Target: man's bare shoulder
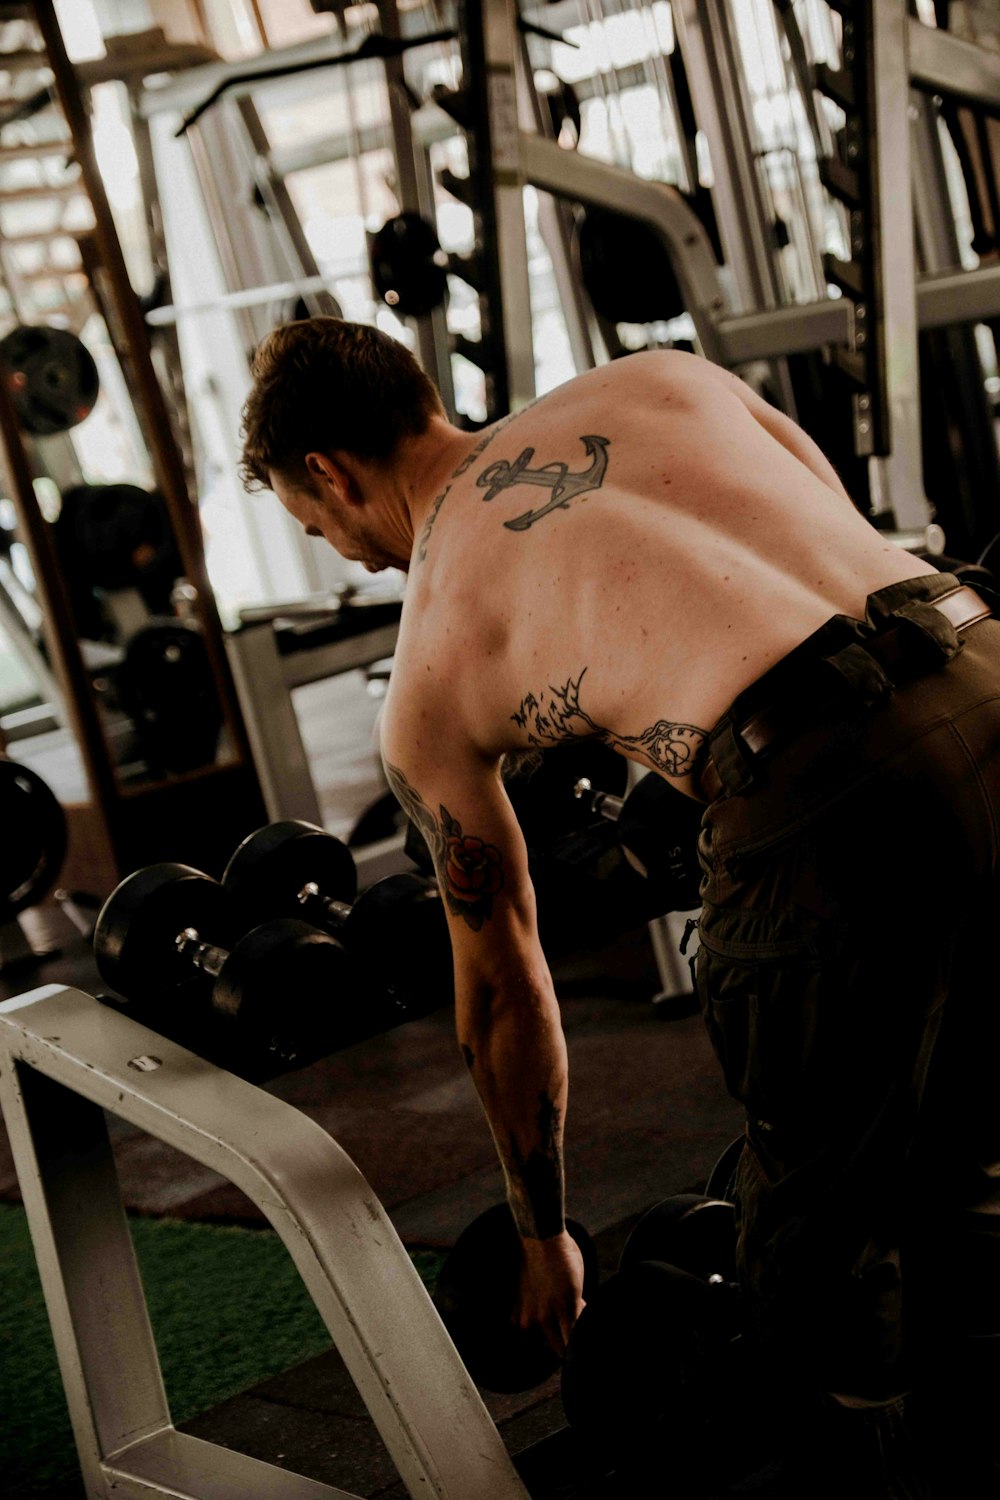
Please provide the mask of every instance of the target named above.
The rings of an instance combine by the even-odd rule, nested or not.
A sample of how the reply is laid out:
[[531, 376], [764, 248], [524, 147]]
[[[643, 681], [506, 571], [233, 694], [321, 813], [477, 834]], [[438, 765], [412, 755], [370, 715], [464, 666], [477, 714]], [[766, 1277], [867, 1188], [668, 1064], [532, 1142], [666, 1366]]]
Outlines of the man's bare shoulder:
[[537, 420], [545, 420], [563, 406], [571, 408], [590, 397], [614, 404], [618, 399], [631, 401], [633, 395], [639, 393], [647, 398], [669, 393], [703, 392], [707, 386], [738, 391], [744, 383], [729, 371], [694, 353], [672, 349], [636, 352], [576, 376], [509, 420], [516, 426], [525, 427]]

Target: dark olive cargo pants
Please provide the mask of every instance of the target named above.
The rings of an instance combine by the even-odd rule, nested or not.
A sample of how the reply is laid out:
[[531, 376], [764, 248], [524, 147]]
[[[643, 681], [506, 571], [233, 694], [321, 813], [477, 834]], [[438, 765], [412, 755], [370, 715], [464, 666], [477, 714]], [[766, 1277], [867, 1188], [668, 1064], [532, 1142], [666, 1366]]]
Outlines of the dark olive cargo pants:
[[[737, 1176], [740, 1272], [754, 1329], [785, 1392], [821, 1391], [841, 1409], [898, 1410], [901, 1396], [964, 1425], [955, 1442], [978, 1447], [1000, 1495], [1000, 1471], [988, 1454], [1000, 1418], [1000, 620], [986, 619], [961, 634], [925, 603], [957, 586], [948, 574], [910, 580], [870, 596], [866, 621], [836, 616], [742, 695], [712, 732], [710, 747], [724, 790], [705, 812], [699, 849], [705, 874], [696, 982], [703, 1013], [730, 1091], [747, 1109], [747, 1142]], [[793, 711], [794, 727], [754, 756], [736, 731], [759, 708], [776, 703]], [[904, 649], [891, 678], [864, 646], [901, 622]]]

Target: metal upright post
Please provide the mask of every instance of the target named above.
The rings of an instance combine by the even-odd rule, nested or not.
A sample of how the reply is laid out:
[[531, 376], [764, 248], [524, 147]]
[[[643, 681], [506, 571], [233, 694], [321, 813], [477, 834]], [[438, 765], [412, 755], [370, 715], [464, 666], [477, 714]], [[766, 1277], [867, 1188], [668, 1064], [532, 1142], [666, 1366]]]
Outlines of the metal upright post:
[[524, 406], [535, 397], [535, 382], [523, 194], [525, 183], [520, 150], [516, 73], [518, 16], [515, 0], [467, 0], [464, 10], [468, 29], [463, 28], [463, 83], [473, 127], [475, 162], [470, 161], [471, 173], [480, 175], [481, 222], [477, 226], [477, 240], [484, 267], [491, 338], [498, 358], [492, 373], [495, 390], [495, 415]]
[[[539, 231], [548, 251], [574, 363], [577, 373], [593, 368], [596, 362], [585, 293], [573, 261], [572, 248], [572, 210], [569, 204], [545, 192], [539, 192], [538, 217]], [[534, 83], [526, 36], [520, 34], [516, 78], [519, 109], [523, 123], [530, 122], [539, 135], [551, 139], [553, 133]]]
[[673, 10], [679, 45], [690, 84], [698, 124], [705, 134], [713, 167], [713, 196], [726, 263], [731, 269], [739, 312], [778, 305], [778, 284], [773, 261], [774, 243], [762, 192], [755, 145], [751, 135], [744, 98], [745, 83], [735, 55], [733, 27], [726, 0], [675, 0]]
[[867, 146], [872, 197], [870, 231], [876, 290], [875, 318], [868, 335], [876, 340], [875, 357], [881, 365], [885, 402], [885, 438], [876, 448], [876, 465], [884, 498], [903, 531], [927, 526], [931, 512], [924, 493], [922, 471], [916, 280], [910, 143], [911, 139], [908, 0], [867, 0], [865, 4], [869, 106]]
[[53, 0], [36, 0], [34, 18], [42, 38], [58, 98], [70, 132], [84, 187], [92, 205], [100, 259], [108, 278], [108, 301], [118, 325], [118, 335], [127, 350], [137, 407], [159, 487], [166, 501], [186, 575], [198, 590], [198, 610], [215, 683], [237, 761], [250, 765], [246, 734], [223, 647], [221, 623], [206, 568], [198, 513], [188, 492], [184, 465], [174, 435], [169, 410], [152, 362], [148, 332], [129, 278], [103, 179], [98, 166], [91, 127], [73, 65], [68, 57]]
[[[727, 0], [673, 0], [674, 21], [698, 123], [707, 139], [715, 177], [712, 192], [726, 265], [731, 270], [733, 299], [743, 313], [780, 305], [779, 285], [774, 260], [776, 248], [772, 218], [765, 200], [750, 117], [745, 78], [736, 55], [733, 20]], [[795, 398], [785, 362], [772, 362], [784, 410], [795, 416]]]
[[[384, 59], [385, 76], [397, 182], [397, 196], [401, 210], [419, 213], [433, 225], [436, 219], [433, 181], [426, 154], [415, 146], [403, 56]], [[435, 380], [447, 411], [453, 418], [455, 411], [454, 392], [445, 306], [441, 306], [415, 321], [418, 353], [421, 365]], [[397, 0], [376, 0], [383, 35], [396, 39], [401, 35]]]

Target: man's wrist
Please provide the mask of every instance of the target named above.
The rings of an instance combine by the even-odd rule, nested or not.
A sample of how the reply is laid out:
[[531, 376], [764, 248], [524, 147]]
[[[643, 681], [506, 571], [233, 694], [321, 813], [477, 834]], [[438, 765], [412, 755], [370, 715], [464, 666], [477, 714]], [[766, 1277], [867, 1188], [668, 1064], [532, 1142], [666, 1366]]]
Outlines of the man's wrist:
[[544, 1237], [533, 1236], [529, 1237], [522, 1236], [522, 1245], [527, 1259], [537, 1258], [542, 1259], [554, 1249], [560, 1248], [568, 1236], [568, 1232], [563, 1224], [562, 1229]]

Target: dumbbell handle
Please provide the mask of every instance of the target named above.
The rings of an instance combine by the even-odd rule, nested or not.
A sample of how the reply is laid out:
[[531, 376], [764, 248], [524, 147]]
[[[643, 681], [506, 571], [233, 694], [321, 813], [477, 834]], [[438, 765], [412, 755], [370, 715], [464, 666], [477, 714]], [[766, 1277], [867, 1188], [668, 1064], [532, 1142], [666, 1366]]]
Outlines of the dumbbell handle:
[[586, 798], [592, 811], [610, 821], [618, 821], [624, 805], [624, 799], [612, 794], [594, 790], [589, 778], [583, 777], [574, 784], [574, 797], [580, 801]]
[[198, 968], [217, 978], [230, 955], [228, 951], [222, 948], [202, 941], [196, 929], [188, 927], [179, 933], [175, 941], [177, 952], [182, 955]]
[[297, 902], [304, 908], [318, 905], [329, 922], [337, 928], [343, 927], [353, 910], [353, 904], [337, 900], [323, 895], [315, 882], [307, 882], [297, 894]]

